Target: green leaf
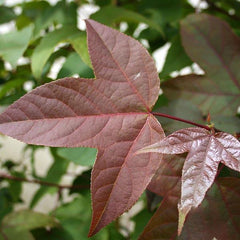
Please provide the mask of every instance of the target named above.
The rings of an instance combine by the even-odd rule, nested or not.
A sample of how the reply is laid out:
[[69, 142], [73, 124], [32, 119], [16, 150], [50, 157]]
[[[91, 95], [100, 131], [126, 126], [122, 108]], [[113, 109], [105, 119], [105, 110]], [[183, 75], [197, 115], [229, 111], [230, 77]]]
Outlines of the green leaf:
[[58, 224], [55, 218], [51, 216], [40, 213], [34, 212], [30, 210], [20, 210], [22, 211], [12, 212], [6, 216], [4, 218], [1, 224], [0, 240], [6, 240], [4, 239], [13, 240], [17, 239], [22, 240], [34, 240], [34, 238], [30, 232], [29, 231], [37, 228], [50, 227], [54, 227], [58, 226]]
[[8, 93], [17, 88], [23, 85], [23, 83], [27, 80], [23, 78], [16, 78], [12, 80], [5, 83], [1, 85], [0, 90], [0, 98], [2, 98], [8, 94], [6, 93]]
[[40, 213], [34, 212], [30, 210], [22, 210], [17, 212], [13, 212], [4, 217], [4, 218], [2, 222], [2, 226], [5, 228], [13, 228], [17, 231], [21, 231], [30, 230], [37, 228], [48, 227], [54, 227], [58, 225], [57, 222], [54, 217]]
[[[9, 184], [9, 191], [11, 195], [14, 202], [19, 202], [21, 193], [22, 191], [22, 182], [20, 181], [8, 180]], [[10, 174], [17, 177], [23, 177], [25, 176], [21, 173], [17, 172], [14, 172]]]
[[145, 23], [150, 27], [156, 30], [161, 34], [163, 35], [163, 31], [159, 25], [140, 14], [120, 7], [111, 6], [107, 6], [102, 8], [97, 12], [91, 16], [91, 18], [97, 21], [110, 26], [114, 24], [114, 23], [118, 23], [122, 21], [132, 22], [139, 23]]
[[76, 26], [77, 24], [77, 9], [76, 11], [77, 5], [74, 3], [67, 3], [64, 1], [59, 1], [55, 6], [46, 8], [42, 13], [38, 15], [35, 22], [35, 26], [33, 34], [34, 39], [38, 38], [40, 34], [42, 29], [45, 29], [55, 23]]
[[51, 7], [50, 3], [44, 0], [41, 0], [37, 1], [32, 1], [24, 2], [22, 10], [23, 10], [22, 13], [23, 14], [28, 17], [32, 19], [33, 20], [35, 20], [39, 15], [43, 14], [44, 11], [50, 7]]
[[[81, 35], [80, 31], [74, 27], [68, 26], [66, 26], [61, 28], [47, 34], [36, 48], [33, 53], [32, 58], [32, 71], [36, 78], [40, 78], [42, 73], [43, 68], [51, 54], [52, 54], [56, 45], [62, 42], [69, 42], [74, 41], [71, 39], [75, 39], [75, 34], [77, 38]], [[81, 40], [83, 39], [82, 37]]]
[[5, 229], [4, 227], [0, 233], [0, 240], [17, 240], [15, 239], [22, 240], [35, 240], [32, 234], [28, 231], [19, 231], [13, 228]]
[[[61, 157], [56, 154], [56, 149], [50, 148], [51, 152], [54, 158], [54, 162], [50, 168], [48, 172], [46, 177], [42, 180], [52, 183], [59, 183], [63, 175], [66, 171], [69, 164], [69, 161]], [[40, 199], [47, 193], [51, 192], [51, 191], [55, 192], [59, 189], [53, 187], [43, 186], [41, 186], [37, 192], [35, 194], [31, 202], [30, 206], [31, 208], [35, 206]]]
[[32, 23], [31, 19], [25, 15], [21, 14], [23, 15], [18, 16], [15, 22], [17, 29], [20, 30], [26, 27]]
[[64, 230], [65, 229], [60, 228], [46, 229], [40, 228], [42, 229], [36, 229], [31, 231], [31, 232], [33, 235], [35, 240], [41, 240], [45, 239], [50, 240], [74, 240], [71, 235]]
[[90, 78], [94, 78], [93, 70], [88, 66], [86, 65], [78, 54], [74, 52], [74, 53], [69, 54], [69, 55], [66, 60], [58, 74], [57, 78], [61, 78], [73, 76], [75, 74], [79, 74], [80, 77]]
[[182, 2], [184, 1], [178, 0], [159, 1], [153, 0], [141, 0], [139, 4], [139, 9], [141, 12], [152, 13], [152, 15], [155, 15], [156, 21], [157, 22], [158, 22], [162, 25], [168, 22], [172, 22], [176, 21], [180, 19], [182, 15]]
[[72, 45], [75, 50], [79, 55], [85, 64], [91, 68], [91, 69], [93, 68], [91, 62], [90, 57], [88, 52], [87, 43], [87, 39], [85, 31], [80, 33], [69, 37], [69, 41]]
[[[91, 169], [88, 170], [84, 172], [80, 175], [75, 178], [72, 184], [72, 186], [76, 186], [70, 190], [69, 194], [78, 193], [79, 193], [84, 196], [90, 192], [91, 176]], [[80, 187], [81, 186], [83, 187]]]
[[27, 47], [29, 43], [32, 33], [33, 26], [29, 26], [19, 31], [14, 31], [7, 34], [2, 35], [0, 39], [0, 55], [4, 60], [8, 62], [14, 67], [16, 67], [17, 61], [23, 54]]
[[160, 74], [160, 77], [163, 78], [167, 77], [171, 73], [174, 71], [178, 71], [187, 66], [191, 65], [193, 63], [192, 62], [185, 52], [184, 48], [183, 48], [181, 43], [180, 36], [178, 35], [172, 40], [171, 45], [171, 46], [168, 51], [164, 65]]
[[78, 165], [87, 166], [93, 166], [94, 163], [97, 155], [97, 149], [91, 148], [59, 148], [57, 151], [58, 155]]
[[7, 7], [3, 6], [0, 6], [0, 24], [2, 24], [10, 21], [14, 19], [16, 16], [12, 8]]
[[[53, 214], [59, 220], [61, 224], [63, 229], [69, 234], [71, 235], [74, 240], [86, 240], [88, 239], [87, 234], [89, 229], [89, 225], [91, 221], [91, 212], [90, 195], [89, 195], [85, 197], [80, 196], [76, 198], [71, 202], [63, 205], [54, 211]], [[90, 239], [99, 240], [104, 240], [108, 239], [108, 234], [106, 229], [104, 229], [99, 233], [97, 234], [93, 237]]]
[[13, 207], [14, 200], [13, 202], [12, 196], [10, 192], [9, 188], [1, 188], [0, 191], [0, 221], [2, 220], [5, 215], [12, 211]]

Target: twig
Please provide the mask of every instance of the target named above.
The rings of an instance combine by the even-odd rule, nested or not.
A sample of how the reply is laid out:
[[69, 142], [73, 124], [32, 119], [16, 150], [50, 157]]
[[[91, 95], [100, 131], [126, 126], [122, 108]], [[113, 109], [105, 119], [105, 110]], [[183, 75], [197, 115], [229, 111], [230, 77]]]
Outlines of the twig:
[[240, 17], [239, 17], [236, 15], [229, 15], [231, 14], [227, 13], [229, 12], [219, 7], [212, 2], [210, 1], [212, 0], [205, 0], [211, 9], [221, 13], [237, 21], [240, 21]]
[[6, 174], [0, 174], [0, 178], [7, 179], [15, 181], [26, 182], [30, 183], [44, 185], [42, 186], [55, 187], [61, 189], [67, 188], [68, 189], [86, 189], [90, 187], [90, 186], [86, 184], [84, 185], [61, 185], [54, 183], [52, 183], [35, 179], [29, 179], [21, 177], [18, 177]]

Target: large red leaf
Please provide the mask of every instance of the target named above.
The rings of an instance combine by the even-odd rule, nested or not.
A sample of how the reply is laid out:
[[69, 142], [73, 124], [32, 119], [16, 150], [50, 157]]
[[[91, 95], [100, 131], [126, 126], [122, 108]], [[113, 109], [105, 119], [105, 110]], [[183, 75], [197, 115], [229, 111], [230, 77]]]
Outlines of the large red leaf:
[[63, 147], [77, 147], [81, 146], [98, 148], [98, 156], [92, 174], [92, 182], [91, 186], [93, 207], [93, 219], [89, 235], [91, 236], [131, 207], [136, 201], [148, 184], [159, 165], [161, 157], [150, 153], [143, 156], [135, 155], [135, 151], [147, 145], [154, 143], [164, 136], [163, 130], [158, 122], [152, 115], [150, 111], [158, 97], [159, 87], [159, 80], [154, 62], [146, 51], [136, 40], [92, 20], [87, 20], [88, 43], [89, 51], [96, 76], [96, 79], [87, 79], [67, 78], [56, 81], [37, 88], [23, 97], [8, 108], [0, 117], [0, 131], [5, 134], [11, 136], [27, 143]]
[[166, 82], [162, 87], [165, 93], [169, 99], [174, 99], [183, 98], [188, 99], [197, 104], [206, 115], [209, 111], [212, 114], [235, 115], [240, 104], [240, 77], [239, 72], [240, 50], [240, 38], [234, 33], [229, 25], [221, 19], [205, 14], [191, 14], [181, 22], [181, 31], [182, 43], [189, 57], [194, 61], [200, 65], [205, 72], [204, 76], [195, 75], [193, 74], [176, 78]]
[[181, 232], [186, 216], [192, 208], [196, 208], [203, 200], [207, 190], [208, 190], [214, 181], [217, 172], [218, 164], [221, 162], [227, 166], [237, 171], [240, 171], [240, 143], [236, 138], [229, 134], [220, 132], [217, 133], [208, 131], [202, 128], [187, 128], [175, 132], [159, 142], [143, 149], [139, 152], [155, 152], [167, 154], [177, 154], [187, 152], [189, 152], [185, 161], [183, 168], [182, 175], [181, 198], [179, 206], [179, 233]]

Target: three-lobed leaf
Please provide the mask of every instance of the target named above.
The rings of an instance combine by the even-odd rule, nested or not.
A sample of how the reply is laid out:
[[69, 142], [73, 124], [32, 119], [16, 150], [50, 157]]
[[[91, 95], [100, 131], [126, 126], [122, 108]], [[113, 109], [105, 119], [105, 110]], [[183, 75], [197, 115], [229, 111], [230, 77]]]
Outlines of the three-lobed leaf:
[[186, 216], [192, 208], [198, 207], [203, 200], [207, 191], [213, 183], [217, 172], [218, 166], [220, 162], [224, 164], [233, 170], [240, 171], [240, 143], [236, 138], [229, 134], [221, 132], [211, 132], [202, 128], [187, 128], [175, 132], [159, 142], [139, 151], [142, 152], [157, 152], [163, 154], [178, 154], [186, 152], [189, 152], [184, 164], [182, 174], [181, 199], [178, 207], [179, 211], [179, 233], [180, 235]]
[[41, 86], [24, 96], [8, 108], [0, 117], [0, 131], [5, 134], [11, 136], [27, 143], [63, 147], [87, 147], [98, 148], [97, 159], [92, 172], [92, 181], [91, 185], [93, 216], [89, 235], [91, 236], [131, 207], [135, 203], [149, 183], [160, 163], [159, 154], [150, 153], [143, 156], [135, 155], [136, 151], [165, 137], [161, 126], [150, 112], [158, 97], [160, 83], [154, 62], [144, 48], [135, 40], [115, 30], [109, 28], [92, 20], [87, 20], [88, 46], [96, 79], [66, 78]]

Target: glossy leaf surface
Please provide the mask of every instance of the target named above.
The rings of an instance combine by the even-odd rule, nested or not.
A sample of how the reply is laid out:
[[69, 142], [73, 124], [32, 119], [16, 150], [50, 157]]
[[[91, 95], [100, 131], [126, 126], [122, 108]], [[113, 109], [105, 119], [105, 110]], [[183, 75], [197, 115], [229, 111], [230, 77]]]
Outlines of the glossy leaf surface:
[[189, 152], [183, 167], [182, 178], [181, 200], [179, 206], [179, 232], [180, 234], [186, 216], [191, 209], [192, 208], [196, 208], [202, 202], [207, 191], [213, 183], [220, 162], [224, 164], [233, 170], [240, 171], [240, 143], [236, 138], [229, 134], [221, 132], [213, 133], [201, 128], [187, 128], [175, 132], [159, 142], [142, 150], [142, 152], [157, 152], [167, 154], [178, 154], [186, 152]]
[[161, 157], [157, 154], [134, 155], [136, 151], [157, 141], [164, 136], [161, 126], [150, 112], [158, 97], [159, 89], [159, 80], [154, 62], [143, 47], [135, 40], [123, 34], [109, 28], [92, 20], [87, 20], [88, 46], [96, 79], [88, 79], [66, 78], [47, 84], [36, 89], [26, 95], [9, 107], [0, 117], [0, 131], [27, 143], [63, 147], [89, 147], [98, 148], [98, 156], [92, 174], [92, 182], [91, 186], [93, 211], [93, 219], [90, 231], [90, 236], [96, 233], [104, 226], [109, 223], [131, 207], [137, 200], [150, 181], [159, 165]]
[[232, 31], [229, 25], [224, 21], [212, 16], [205, 14], [195, 14], [189, 16], [181, 22], [181, 31], [182, 43], [189, 57], [195, 62], [199, 64], [206, 74], [204, 76], [194, 75], [189, 75], [175, 78], [167, 82], [163, 86], [164, 91], [170, 99], [183, 98], [191, 100], [198, 105], [206, 115], [208, 111], [212, 114], [233, 115], [237, 114], [237, 109], [240, 104], [240, 81], [238, 64], [240, 60], [240, 39]]

